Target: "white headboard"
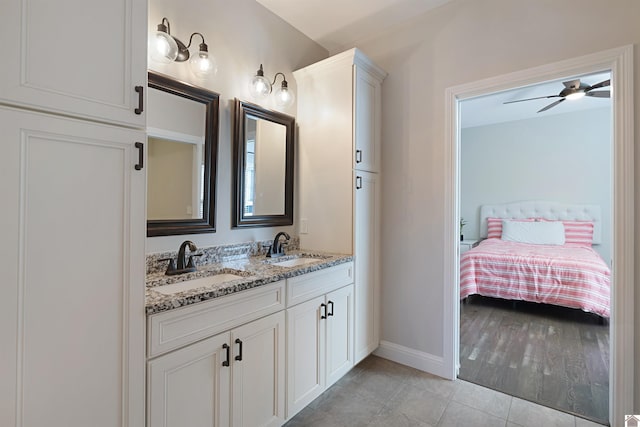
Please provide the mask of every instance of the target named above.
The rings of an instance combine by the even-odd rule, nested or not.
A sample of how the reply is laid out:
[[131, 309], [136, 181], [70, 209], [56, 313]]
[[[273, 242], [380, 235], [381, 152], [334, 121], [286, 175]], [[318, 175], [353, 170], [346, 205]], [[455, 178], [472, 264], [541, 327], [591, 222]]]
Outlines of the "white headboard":
[[545, 201], [523, 201], [502, 204], [488, 205], [482, 205], [480, 211], [480, 238], [486, 238], [488, 233], [487, 226], [487, 217], [500, 218], [514, 218], [518, 219], [529, 218], [541, 218], [553, 220], [588, 220], [594, 222], [594, 227], [593, 244], [600, 244], [602, 241], [602, 226], [601, 209], [599, 205], [585, 204], [573, 204]]

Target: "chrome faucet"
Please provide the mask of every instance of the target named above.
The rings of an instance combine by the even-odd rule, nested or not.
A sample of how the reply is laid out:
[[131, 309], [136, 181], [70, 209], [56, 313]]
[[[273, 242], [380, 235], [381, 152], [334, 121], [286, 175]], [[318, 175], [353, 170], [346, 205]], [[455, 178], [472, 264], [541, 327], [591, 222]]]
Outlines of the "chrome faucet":
[[283, 247], [279, 240], [281, 236], [284, 236], [287, 242], [290, 240], [290, 235], [285, 232], [278, 232], [275, 237], [272, 245], [269, 251], [266, 256], [269, 257], [279, 257], [285, 255]]
[[200, 254], [190, 254], [187, 261], [186, 252], [186, 248], [189, 247], [189, 251], [193, 252], [197, 250], [196, 245], [191, 241], [188, 240], [183, 242], [180, 246], [177, 257], [177, 262], [175, 265], [172, 258], [165, 258], [158, 260], [162, 262], [168, 261], [169, 263], [165, 272], [166, 275], [174, 275], [197, 271], [193, 257], [203, 256]]

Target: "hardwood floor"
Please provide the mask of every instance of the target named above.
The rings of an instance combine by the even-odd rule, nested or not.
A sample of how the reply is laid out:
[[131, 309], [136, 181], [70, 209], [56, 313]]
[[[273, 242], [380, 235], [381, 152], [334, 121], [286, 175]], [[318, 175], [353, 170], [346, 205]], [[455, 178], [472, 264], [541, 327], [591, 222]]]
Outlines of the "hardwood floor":
[[514, 396], [591, 419], [604, 424], [608, 424], [609, 367], [609, 326], [601, 322], [599, 317], [577, 310], [519, 301], [514, 309], [513, 302], [473, 295], [467, 303], [461, 304], [460, 343], [460, 369], [459, 378]]

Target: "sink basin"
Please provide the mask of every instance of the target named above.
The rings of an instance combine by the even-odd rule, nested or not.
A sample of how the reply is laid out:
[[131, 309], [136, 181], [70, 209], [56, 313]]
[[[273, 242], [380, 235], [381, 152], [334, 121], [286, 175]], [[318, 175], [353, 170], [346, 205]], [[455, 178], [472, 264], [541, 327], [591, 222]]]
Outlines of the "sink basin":
[[276, 262], [271, 262], [271, 264], [275, 266], [286, 267], [295, 267], [312, 263], [323, 260], [321, 258], [303, 257], [298, 257], [300, 258], [295, 258], [287, 260]]
[[158, 286], [151, 288], [155, 291], [165, 295], [169, 295], [199, 288], [217, 286], [236, 280], [245, 278], [246, 276], [237, 274], [227, 273], [220, 273], [214, 275], [167, 285]]

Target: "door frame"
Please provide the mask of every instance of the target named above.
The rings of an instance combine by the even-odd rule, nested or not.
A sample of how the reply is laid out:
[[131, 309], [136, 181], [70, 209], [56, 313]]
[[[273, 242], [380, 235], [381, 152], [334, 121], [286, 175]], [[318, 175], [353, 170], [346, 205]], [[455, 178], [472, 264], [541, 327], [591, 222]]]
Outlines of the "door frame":
[[611, 425], [623, 425], [623, 414], [633, 413], [634, 362], [634, 126], [633, 45], [621, 47], [447, 88], [445, 103], [445, 164], [450, 164], [445, 179], [444, 263], [446, 291], [444, 295], [445, 318], [444, 327], [444, 367], [449, 379], [456, 379], [459, 366], [459, 250], [459, 236], [458, 223], [460, 215], [460, 101], [470, 98], [574, 75], [581, 75], [604, 71], [611, 71], [612, 110], [612, 270], [610, 336], [610, 381], [609, 404]]

